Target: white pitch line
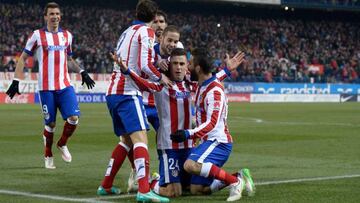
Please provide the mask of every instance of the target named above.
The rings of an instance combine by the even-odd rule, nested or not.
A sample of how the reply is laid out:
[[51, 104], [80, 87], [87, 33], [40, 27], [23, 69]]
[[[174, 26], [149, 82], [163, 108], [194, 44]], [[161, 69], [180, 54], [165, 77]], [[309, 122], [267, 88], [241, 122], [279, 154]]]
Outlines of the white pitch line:
[[313, 125], [320, 126], [318, 125], [333, 126], [344, 126], [355, 127], [359, 127], [360, 125], [356, 124], [348, 123], [337, 123], [319, 122], [299, 122], [293, 121], [295, 122], [285, 121], [269, 121], [257, 118], [247, 117], [243, 117], [235, 116], [234, 118], [240, 119], [241, 120], [253, 122], [257, 123], [270, 124], [289, 125]]
[[72, 198], [63, 196], [49, 195], [37, 194], [26, 192], [15, 191], [7, 190], [0, 190], [0, 194], [3, 194], [21, 196], [32, 197], [36, 198], [47, 199], [63, 201], [75, 202], [79, 202], [98, 203], [109, 203], [106, 201], [102, 201], [98, 199], [94, 198]]
[[315, 181], [332, 180], [340, 179], [351, 178], [355, 178], [360, 177], [360, 174], [355, 174], [353, 175], [335, 176], [324, 177], [306, 178], [298, 179], [294, 179], [278, 181], [272, 181], [262, 182], [256, 183], [255, 181], [255, 185], [269, 185], [284, 184], [291, 183], [306, 182]]
[[[135, 197], [135, 195], [134, 194], [130, 194], [114, 196], [99, 197], [89, 198], [72, 198], [61, 196], [48, 195], [36, 194], [25, 192], [14, 191], [8, 190], [1, 190], [0, 188], [0, 194], [14, 195], [31, 197], [38, 198], [56, 200], [74, 202], [78, 202], [99, 203], [108, 203], [110, 202], [106, 201], [103, 200], [117, 199], [122, 199], [131, 197]], [[293, 183], [306, 182], [317, 181], [332, 180], [341, 179], [352, 178], [356, 178], [360, 177], [360, 174], [354, 174], [352, 175], [335, 176], [321, 177], [308, 178], [294, 179], [287, 180], [273, 181], [259, 182], [255, 182], [255, 185], [259, 186], [264, 185], [271, 185], [284, 184]]]

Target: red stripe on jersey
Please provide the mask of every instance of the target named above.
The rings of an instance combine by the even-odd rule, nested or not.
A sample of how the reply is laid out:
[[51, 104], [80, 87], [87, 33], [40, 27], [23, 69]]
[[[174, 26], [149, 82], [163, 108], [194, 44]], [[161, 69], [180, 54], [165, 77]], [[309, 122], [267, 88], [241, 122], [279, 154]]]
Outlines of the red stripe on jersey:
[[[189, 108], [189, 100], [188, 98], [184, 98], [183, 100], [184, 112], [184, 122], [183, 129], [189, 129], [190, 127], [189, 123], [190, 119], [189, 120], [190, 115]], [[176, 82], [177, 86], [181, 92], [186, 92], [184, 87], [183, 84], [184, 83], [177, 83]], [[188, 148], [188, 141], [185, 141], [184, 144], [184, 148]]]
[[[211, 122], [200, 131], [196, 133], [197, 138], [198, 137], [202, 137], [203, 140], [207, 140], [207, 133], [212, 130], [217, 122], [218, 117], [219, 115], [219, 111], [213, 111], [213, 113], [211, 116]], [[201, 123], [205, 123], [206, 121], [205, 103], [205, 101], [204, 101], [206, 96], [210, 90], [216, 87], [220, 87], [222, 90], [223, 88], [220, 84], [216, 82], [211, 82], [206, 89], [202, 94], [202, 97], [200, 103], [200, 109], [204, 110], [201, 113]], [[221, 100], [221, 94], [217, 91], [214, 91], [214, 99], [215, 101], [220, 100]], [[199, 95], [197, 95], [196, 100], [196, 104], [198, 103]], [[215, 92], [217, 92], [217, 94], [215, 94]], [[197, 90], [200, 91], [200, 90], [201, 89]]]
[[[190, 118], [189, 105], [189, 100], [188, 98], [184, 98], [184, 105], [183, 103], [184, 107], [184, 124], [183, 129], [189, 129], [190, 127], [189, 120], [190, 122], [189, 116]], [[183, 83], [177, 83], [177, 86], [181, 92], [186, 92], [185, 87], [184, 89]]]
[[48, 90], [48, 48], [47, 50], [48, 46], [46, 36], [46, 34], [44, 30], [39, 30], [40, 34], [40, 38], [43, 51], [42, 63], [42, 86], [43, 84], [42, 90]]
[[[178, 111], [177, 106], [176, 91], [172, 89], [169, 88], [169, 102], [170, 108], [171, 126], [171, 133], [173, 133], [177, 131], [178, 129]], [[172, 142], [172, 148], [174, 149], [178, 149], [178, 143]]]
[[228, 142], [231, 143], [233, 142], [232, 137], [230, 134], [226, 123], [225, 122], [225, 127], [224, 131], [227, 137]]
[[[68, 76], [67, 72], [68, 74], [67, 59], [67, 53], [70, 53], [68, 52], [66, 53], [65, 54], [64, 69], [63, 68], [64, 74], [63, 72], [64, 76], [64, 83], [66, 87], [70, 86], [70, 82], [68, 81], [70, 81], [68, 77]], [[63, 34], [66, 41], [65, 46], [69, 48], [70, 48], [70, 52], [71, 50], [71, 44], [69, 45], [68, 37], [68, 33], [65, 29], [63, 33]]]
[[114, 85], [115, 81], [114, 81], [116, 76], [116, 72], [113, 72], [111, 77], [111, 81], [108, 91], [108, 93], [106, 94], [111, 95], [112, 89]]
[[[55, 50], [54, 53], [54, 84], [55, 90], [59, 90], [60, 88], [60, 83], [59, 79], [60, 75], [60, 52], [59, 50]], [[58, 34], [56, 34], [52, 33], [53, 40], [54, 42], [54, 46], [59, 46], [59, 39]]]
[[121, 74], [120, 77], [120, 79], [117, 84], [116, 94], [122, 94], [124, 93], [125, 83], [125, 78], [124, 74]]
[[141, 67], [142, 69], [141, 62], [141, 53], [142, 45], [141, 38], [141, 34], [139, 34], [138, 37], [138, 42], [139, 46], [138, 51], [138, 58], [137, 63], [138, 61], [138, 67], [140, 71], [142, 70]]
[[[153, 65], [152, 60], [152, 55], [153, 47], [149, 47], [148, 50], [148, 56], [147, 60], [148, 66], [153, 73], [159, 78], [161, 77], [161, 74], [155, 66]], [[155, 34], [154, 31], [150, 28], [147, 29], [147, 30], [149, 38], [154, 39], [156, 38], [154, 38]]]
[[128, 65], [128, 63], [130, 55], [130, 50], [132, 43], [133, 38], [137, 32], [137, 31], [141, 26], [142, 25], [137, 25], [132, 29], [136, 30], [133, 34], [130, 40], [130, 42], [128, 48], [128, 53], [127, 51], [128, 55], [126, 61], [126, 65]]
[[153, 93], [149, 93], [148, 96], [148, 101], [147, 105], [153, 107], [155, 107], [155, 103], [154, 94]]

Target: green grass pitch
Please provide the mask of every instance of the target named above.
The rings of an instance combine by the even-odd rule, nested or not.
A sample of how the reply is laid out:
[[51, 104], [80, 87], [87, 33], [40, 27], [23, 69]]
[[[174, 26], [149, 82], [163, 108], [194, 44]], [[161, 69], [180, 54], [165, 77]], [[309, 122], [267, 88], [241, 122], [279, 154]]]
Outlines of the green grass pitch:
[[[238, 103], [230, 103], [229, 108], [228, 125], [235, 142], [232, 154], [225, 166], [226, 170], [233, 172], [243, 167], [250, 168], [257, 186], [257, 194], [253, 197], [243, 197], [240, 202], [360, 202], [360, 103], [311, 103], [307, 104], [295, 103], [260, 104]], [[113, 202], [135, 202], [134, 196], [123, 196], [99, 199], [96, 195], [96, 190], [102, 179], [111, 153], [118, 140], [113, 134], [111, 120], [105, 104], [80, 104], [82, 115], [78, 129], [70, 140], [68, 145], [73, 157], [73, 161], [70, 165], [62, 161], [57, 149], [53, 146], [56, 170], [47, 170], [43, 168], [42, 118], [39, 105], [0, 105], [0, 202], [94, 202], [98, 201]], [[226, 189], [211, 196], [187, 196], [170, 200], [174, 202], [225, 202], [228, 193]], [[115, 181], [115, 185], [125, 191], [130, 166], [126, 160]], [[157, 158], [155, 152], [154, 133], [152, 129], [149, 133], [151, 164], [151, 171], [157, 170]], [[59, 138], [63, 125], [59, 115], [55, 136], [55, 142]], [[290, 183], [280, 181], [292, 180]]]

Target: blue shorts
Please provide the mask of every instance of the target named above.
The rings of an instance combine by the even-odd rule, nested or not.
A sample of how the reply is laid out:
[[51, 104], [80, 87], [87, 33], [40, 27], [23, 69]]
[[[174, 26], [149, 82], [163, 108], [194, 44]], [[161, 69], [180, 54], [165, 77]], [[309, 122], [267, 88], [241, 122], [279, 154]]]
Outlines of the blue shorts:
[[144, 107], [141, 96], [135, 95], [107, 95], [106, 98], [108, 108], [112, 118], [114, 131], [117, 136], [119, 136], [132, 133], [137, 131], [148, 130], [149, 128]]
[[165, 186], [170, 183], [180, 183], [184, 186], [186, 186], [190, 185], [190, 183], [191, 175], [186, 172], [183, 167], [185, 162], [191, 151], [191, 149], [167, 149], [165, 150], [157, 150], [158, 154], [160, 179], [159, 184], [161, 186]]
[[44, 121], [45, 125], [47, 125], [52, 122], [56, 122], [57, 108], [61, 112], [62, 118], [65, 120], [70, 117], [73, 116], [80, 116], [80, 111], [75, 92], [73, 87], [69, 86], [61, 90], [47, 91], [39, 91], [39, 97], [42, 110], [44, 117]]
[[160, 123], [159, 124], [159, 119], [156, 107], [145, 105], [144, 105], [146, 113], [147, 118], [149, 123], [152, 125], [156, 132], [158, 130]]
[[[228, 159], [231, 153], [232, 149], [232, 143], [220, 143], [215, 140], [213, 141], [209, 140], [202, 143], [192, 150], [190, 156], [187, 158], [196, 162], [201, 163], [207, 163], [209, 162], [219, 167], [222, 167]], [[207, 178], [195, 175], [193, 175], [191, 179], [191, 184], [208, 186], [212, 183], [213, 179], [214, 178]]]

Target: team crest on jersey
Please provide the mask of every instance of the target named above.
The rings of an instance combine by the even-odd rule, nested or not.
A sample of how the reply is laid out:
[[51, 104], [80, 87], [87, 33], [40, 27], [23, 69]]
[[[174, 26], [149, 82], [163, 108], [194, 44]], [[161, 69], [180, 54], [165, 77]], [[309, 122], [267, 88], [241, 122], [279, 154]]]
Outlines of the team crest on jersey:
[[172, 170], [171, 173], [173, 177], [177, 177], [179, 174], [178, 170]]
[[147, 48], [152, 49], [154, 46], [154, 40], [153, 39], [149, 39], [149, 44], [148, 42], [149, 47]]
[[67, 43], [67, 39], [63, 36], [62, 37], [62, 41], [65, 45]]

